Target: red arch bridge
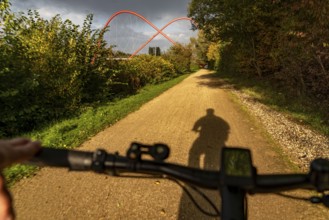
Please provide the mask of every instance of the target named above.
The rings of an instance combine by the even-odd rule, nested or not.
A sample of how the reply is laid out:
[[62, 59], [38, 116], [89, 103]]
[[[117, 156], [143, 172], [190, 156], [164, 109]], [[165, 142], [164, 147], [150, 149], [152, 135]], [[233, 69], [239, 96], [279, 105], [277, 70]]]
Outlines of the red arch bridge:
[[131, 58], [137, 54], [151, 42], [154, 38], [160, 34], [173, 44], [176, 44], [176, 42], [163, 32], [164, 30], [165, 29], [173, 23], [177, 21], [183, 20], [187, 20], [191, 22], [193, 31], [197, 27], [196, 23], [190, 18], [186, 17], [179, 17], [174, 19], [170, 21], [164, 26], [160, 29], [147, 19], [141, 15], [133, 11], [126, 10], [122, 10], [113, 14], [107, 21], [103, 28], [103, 32], [108, 27], [114, 18], [121, 14], [128, 14], [133, 15], [139, 18], [149, 25], [150, 26], [157, 32], [144, 43], [135, 51], [131, 54], [130, 58]]

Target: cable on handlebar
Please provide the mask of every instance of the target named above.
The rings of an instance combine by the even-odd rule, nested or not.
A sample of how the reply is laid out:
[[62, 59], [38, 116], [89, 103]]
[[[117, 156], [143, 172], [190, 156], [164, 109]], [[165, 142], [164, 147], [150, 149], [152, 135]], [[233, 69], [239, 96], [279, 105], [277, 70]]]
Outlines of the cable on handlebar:
[[213, 209], [216, 213], [216, 214], [208, 212], [200, 206], [192, 195], [190, 191], [179, 181], [178, 180], [173, 178], [167, 177], [166, 179], [170, 180], [174, 182], [180, 186], [191, 200], [194, 205], [204, 214], [211, 217], [220, 217], [221, 215], [220, 211], [219, 211], [214, 203], [210, 200], [211, 199], [196, 187], [192, 185], [188, 184], [187, 185], [201, 196], [202, 196]]
[[309, 201], [309, 198], [296, 196], [289, 195], [282, 193], [273, 193], [276, 195], [281, 196], [287, 198], [299, 200], [304, 201]]

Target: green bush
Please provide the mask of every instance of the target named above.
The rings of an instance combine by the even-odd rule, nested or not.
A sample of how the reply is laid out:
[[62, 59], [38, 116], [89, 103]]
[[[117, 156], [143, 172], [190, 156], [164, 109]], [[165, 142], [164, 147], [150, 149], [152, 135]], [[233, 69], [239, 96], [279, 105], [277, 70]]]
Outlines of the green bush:
[[141, 85], [144, 86], [149, 83], [154, 84], [170, 79], [176, 76], [173, 64], [167, 61], [160, 57], [147, 55], [143, 54], [145, 55], [140, 55], [130, 60], [128, 64], [132, 66], [133, 68], [137, 70], [137, 76], [138, 78], [139, 76]]
[[144, 86], [148, 84], [155, 84], [174, 78], [176, 75], [174, 67], [171, 63], [165, 60], [160, 57], [142, 54], [144, 55], [135, 56], [135, 57], [129, 60], [119, 62], [116, 68], [117, 68], [116, 73], [112, 76], [111, 80], [112, 84], [111, 87], [113, 93], [120, 93], [130, 94], [134, 93]]
[[148, 84], [154, 84], [176, 77], [175, 66], [168, 61], [161, 58], [147, 55], [141, 55], [126, 61], [118, 61], [111, 59], [121, 53], [113, 51], [111, 46], [107, 47], [102, 35], [109, 30], [99, 31], [93, 31], [91, 27], [93, 16], [88, 14], [81, 28], [68, 20], [62, 21], [59, 15], [47, 20], [41, 17], [38, 12], [29, 10], [27, 14], [23, 13], [15, 14], [11, 13], [8, 1], [4, 0], [0, 4], [0, 110], [1, 114], [0, 121], [0, 137], [6, 137], [15, 136], [41, 127], [57, 121], [77, 115], [81, 110], [108, 100], [135, 93], [142, 87]]
[[175, 69], [177, 73], [182, 74], [191, 72], [190, 66], [191, 67], [192, 50], [190, 46], [186, 46], [177, 43], [168, 50], [163, 56], [163, 58], [167, 60], [174, 65]]
[[92, 102], [106, 96], [106, 77], [107, 70], [100, 59], [92, 65], [91, 61], [95, 53], [104, 54], [103, 43], [99, 48], [97, 42], [100, 34], [91, 31], [92, 15], [87, 16], [81, 29], [68, 20], [62, 21], [58, 15], [50, 20], [45, 20], [35, 11], [29, 11], [27, 15], [23, 13], [18, 15], [7, 13], [2, 13], [1, 21], [3, 28], [0, 37], [0, 110], [1, 114], [0, 123], [0, 136], [11, 136], [23, 131], [31, 130], [45, 122], [55, 120], [70, 115], [78, 109], [83, 102]]

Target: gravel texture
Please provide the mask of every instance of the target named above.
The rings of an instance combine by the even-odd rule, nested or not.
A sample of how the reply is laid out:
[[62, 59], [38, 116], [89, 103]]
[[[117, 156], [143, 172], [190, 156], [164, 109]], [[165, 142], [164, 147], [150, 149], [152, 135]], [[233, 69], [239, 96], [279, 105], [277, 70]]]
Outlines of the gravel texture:
[[238, 97], [238, 98], [254, 117], [258, 118], [258, 120], [263, 125], [265, 129], [270, 135], [281, 147], [284, 153], [288, 156], [291, 161], [304, 171], [308, 169], [310, 162], [315, 158], [321, 157], [324, 158], [329, 158], [329, 138], [319, 134], [311, 129], [307, 125], [302, 125], [290, 119], [284, 114], [276, 111], [265, 105], [260, 103], [248, 94], [238, 90], [233, 89], [230, 91]]

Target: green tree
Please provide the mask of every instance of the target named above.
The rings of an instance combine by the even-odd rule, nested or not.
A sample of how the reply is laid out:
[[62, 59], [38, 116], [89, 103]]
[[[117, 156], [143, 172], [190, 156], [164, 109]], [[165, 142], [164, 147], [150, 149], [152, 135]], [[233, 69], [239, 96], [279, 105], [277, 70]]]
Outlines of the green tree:
[[191, 45], [183, 45], [178, 43], [174, 45], [167, 51], [167, 52], [163, 54], [163, 58], [167, 60], [174, 65], [176, 72], [180, 74], [187, 73], [191, 71], [190, 67], [191, 67], [192, 50], [190, 46]]
[[208, 62], [207, 54], [208, 48], [210, 44], [209, 40], [206, 39], [203, 31], [201, 30], [199, 30], [197, 38], [191, 38], [190, 41], [190, 46], [192, 50], [192, 60], [191, 62], [195, 63], [199, 66], [205, 66]]
[[218, 42], [213, 42], [209, 45], [207, 53], [207, 57], [209, 65], [209, 68], [218, 68], [218, 67], [220, 60], [220, 43]]
[[49, 20], [42, 19], [37, 11], [29, 11], [26, 16], [23, 12], [15, 16], [8, 9], [6, 13], [2, 13], [2, 32], [0, 38], [0, 110], [2, 114], [0, 121], [1, 135], [11, 135], [19, 131], [30, 130], [46, 121], [55, 120], [75, 112], [83, 102], [97, 101], [106, 95], [106, 81], [108, 69], [101, 58], [93, 66], [91, 60], [95, 53], [104, 54], [104, 42], [99, 48], [98, 43], [99, 34], [91, 31], [92, 15], [87, 16], [81, 29], [68, 20], [62, 21], [58, 15]]
[[329, 4], [328, 0], [275, 1], [261, 0], [257, 1], [251, 0], [193, 0], [189, 7], [189, 14], [198, 24], [198, 28], [202, 30], [207, 40], [214, 42], [221, 41], [220, 69], [242, 74], [255, 75], [261, 78], [268, 78], [275, 79], [277, 84], [299, 95], [304, 93], [322, 99], [329, 99], [328, 61], [329, 53], [328, 48], [329, 30], [327, 21], [329, 16]]

